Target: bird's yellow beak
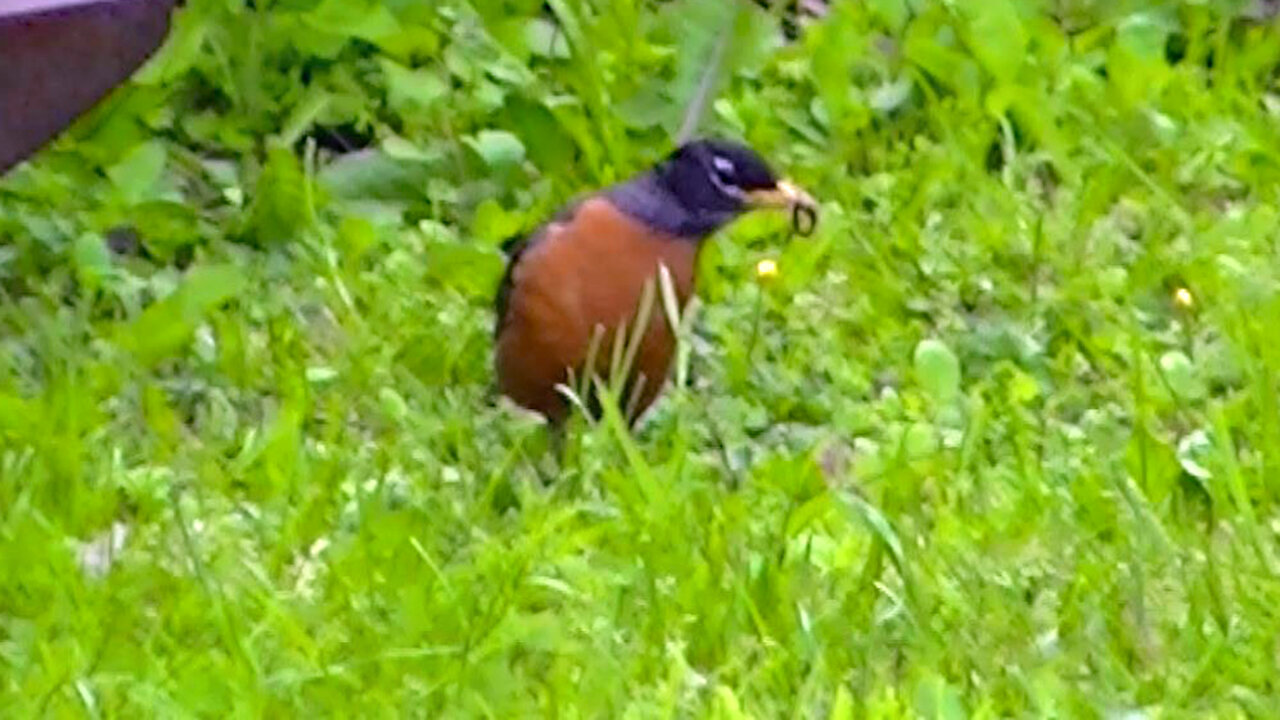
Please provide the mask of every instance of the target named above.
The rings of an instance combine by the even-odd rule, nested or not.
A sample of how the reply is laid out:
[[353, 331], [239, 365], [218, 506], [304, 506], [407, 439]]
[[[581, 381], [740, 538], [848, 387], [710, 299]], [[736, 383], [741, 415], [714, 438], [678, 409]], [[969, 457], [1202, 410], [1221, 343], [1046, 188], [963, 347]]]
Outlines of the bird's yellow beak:
[[792, 214], [792, 224], [796, 231], [802, 235], [809, 235], [816, 226], [818, 214], [818, 205], [814, 198], [805, 191], [788, 180], [778, 181], [774, 188], [751, 191], [746, 195], [747, 206], [753, 209], [789, 209]]
[[747, 193], [747, 202], [752, 208], [766, 209], [770, 208], [777, 209], [792, 208], [798, 206], [816, 210], [817, 205], [814, 199], [808, 193], [789, 181], [784, 180], [778, 182], [774, 188], [755, 190]]

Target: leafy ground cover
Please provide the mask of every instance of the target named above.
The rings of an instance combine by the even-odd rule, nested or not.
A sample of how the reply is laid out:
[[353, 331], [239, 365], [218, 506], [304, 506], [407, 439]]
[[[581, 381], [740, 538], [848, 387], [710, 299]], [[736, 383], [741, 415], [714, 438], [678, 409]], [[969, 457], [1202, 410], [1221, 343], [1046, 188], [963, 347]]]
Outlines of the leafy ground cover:
[[[492, 0], [416, 2], [190, 0], [161, 56], [61, 141], [0, 183], [0, 705], [6, 717], [63, 716], [1069, 717], [1264, 717], [1279, 708], [1280, 292], [1280, 45], [1267, 3], [962, 0], [806, 3], [820, 18], [708, 0]], [[792, 242], [782, 218], [750, 218], [723, 234], [702, 257], [701, 304], [674, 387], [636, 437], [609, 423], [571, 431], [561, 479], [544, 487], [533, 469], [545, 440], [536, 424], [494, 403], [489, 365], [491, 292], [502, 269], [501, 240], [534, 224], [571, 195], [639, 170], [667, 151], [714, 44], [732, 36], [705, 129], [744, 138], [824, 201], [816, 236]], [[776, 260], [776, 276], [755, 275], [762, 259]]]

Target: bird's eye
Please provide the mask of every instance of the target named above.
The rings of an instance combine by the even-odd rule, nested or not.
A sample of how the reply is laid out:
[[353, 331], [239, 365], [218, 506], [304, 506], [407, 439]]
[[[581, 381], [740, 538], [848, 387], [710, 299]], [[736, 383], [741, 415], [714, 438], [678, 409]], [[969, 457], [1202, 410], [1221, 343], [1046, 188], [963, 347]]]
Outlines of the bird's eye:
[[733, 163], [729, 160], [720, 156], [713, 156], [713, 167], [718, 180], [727, 185], [733, 183], [736, 173], [736, 169]]

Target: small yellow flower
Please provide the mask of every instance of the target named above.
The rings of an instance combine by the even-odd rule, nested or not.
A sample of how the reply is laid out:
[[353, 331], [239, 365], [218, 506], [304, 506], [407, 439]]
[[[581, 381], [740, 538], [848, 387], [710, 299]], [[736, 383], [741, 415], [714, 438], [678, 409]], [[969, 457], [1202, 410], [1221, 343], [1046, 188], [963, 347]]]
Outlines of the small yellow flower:
[[1179, 287], [1174, 294], [1174, 303], [1184, 308], [1190, 308], [1194, 303], [1194, 299], [1190, 290], [1184, 287]]
[[777, 276], [778, 272], [778, 267], [776, 261], [767, 258], [759, 261], [756, 266], [756, 272], [759, 279], [766, 280], [771, 279]]

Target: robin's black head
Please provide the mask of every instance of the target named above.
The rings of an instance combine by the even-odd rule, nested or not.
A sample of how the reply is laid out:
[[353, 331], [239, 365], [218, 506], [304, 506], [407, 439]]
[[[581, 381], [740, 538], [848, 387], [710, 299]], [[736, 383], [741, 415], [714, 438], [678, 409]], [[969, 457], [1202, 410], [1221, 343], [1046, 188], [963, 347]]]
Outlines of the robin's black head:
[[648, 176], [621, 188], [616, 197], [623, 207], [660, 228], [687, 237], [703, 238], [745, 213], [754, 209], [803, 207], [811, 211], [814, 206], [812, 198], [788, 182], [779, 180], [764, 160], [754, 150], [735, 142], [716, 139], [701, 139], [684, 144], [671, 153]]
[[754, 150], [739, 144], [722, 140], [698, 140], [677, 148], [658, 169], [659, 176], [686, 208], [692, 211], [737, 214], [747, 209], [749, 193], [754, 191], [771, 190], [777, 187], [777, 178], [764, 160]]

